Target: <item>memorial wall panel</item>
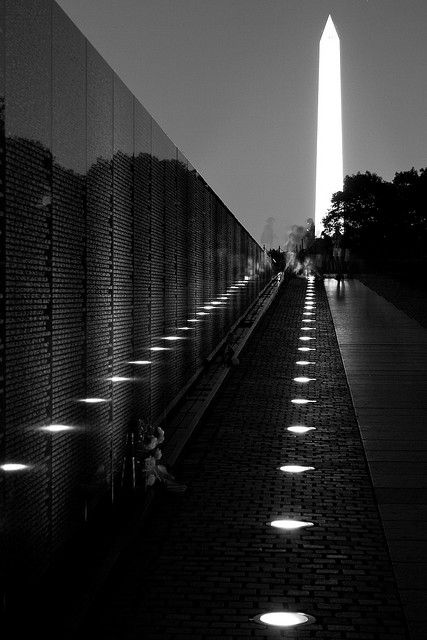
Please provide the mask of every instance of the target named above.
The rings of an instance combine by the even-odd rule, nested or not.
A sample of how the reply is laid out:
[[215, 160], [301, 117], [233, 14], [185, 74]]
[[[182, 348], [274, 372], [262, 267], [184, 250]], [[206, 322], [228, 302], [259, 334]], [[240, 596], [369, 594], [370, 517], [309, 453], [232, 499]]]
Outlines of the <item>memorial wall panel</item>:
[[87, 44], [87, 187], [86, 220], [87, 241], [86, 248], [86, 294], [87, 308], [86, 327], [87, 357], [86, 362], [87, 396], [91, 401], [87, 405], [87, 429], [88, 465], [86, 482], [90, 486], [105, 486], [111, 484], [112, 444], [112, 391], [110, 378], [113, 374], [113, 310], [112, 301], [113, 279], [113, 222], [112, 207], [113, 203], [112, 172], [113, 137], [113, 74], [111, 70], [94, 48]]
[[134, 271], [133, 275], [134, 291], [134, 325], [133, 329], [134, 343], [134, 362], [143, 363], [133, 365], [135, 411], [138, 418], [151, 418], [151, 383], [150, 366], [151, 354], [149, 350], [151, 343], [151, 195], [151, 137], [152, 119], [146, 110], [134, 98], [134, 174], [133, 179], [134, 205]]
[[113, 399], [113, 433], [112, 454], [113, 480], [120, 470], [125, 451], [126, 439], [134, 417], [132, 368], [129, 362], [133, 360], [133, 260], [133, 181], [134, 109], [133, 96], [118, 77], [114, 74], [114, 135], [113, 178], [113, 377], [112, 381]]
[[[44, 571], [53, 552], [71, 541], [100, 505], [119, 498], [126, 439], [139, 417], [157, 422], [267, 280], [270, 273], [266, 256], [218, 197], [54, 1], [47, 0], [0, 0], [0, 99], [6, 108], [0, 110], [1, 195], [0, 199], [1, 303], [5, 323], [0, 325], [0, 410], [3, 418], [0, 428], [0, 461], [24, 464], [20, 472], [0, 474], [0, 493], [7, 552], [2, 571], [19, 578]], [[231, 288], [237, 279], [257, 275], [244, 291]]]
[[152, 157], [151, 180], [151, 224], [150, 235], [151, 245], [150, 249], [151, 271], [150, 283], [151, 287], [151, 353], [151, 413], [152, 417], [158, 416], [167, 399], [167, 376], [169, 353], [167, 345], [162, 344], [162, 336], [166, 336], [165, 315], [165, 304], [166, 288], [165, 263], [167, 259], [166, 251], [165, 222], [165, 182], [164, 173], [165, 169], [164, 160], [168, 157], [166, 136], [159, 126], [153, 120], [152, 127]]
[[183, 387], [193, 373], [191, 358], [192, 350], [191, 346], [193, 329], [187, 321], [189, 317], [188, 302], [188, 266], [190, 258], [188, 238], [189, 222], [188, 179], [188, 162], [184, 155], [178, 150], [177, 155], [177, 169], [176, 174], [177, 186], [176, 201], [177, 223], [176, 266], [176, 308], [177, 336], [181, 338], [179, 342], [180, 348], [176, 355], [176, 377], [178, 389]]
[[85, 321], [85, 251], [86, 221], [85, 217], [86, 171], [86, 41], [67, 16], [54, 3], [52, 21], [52, 151], [53, 159], [52, 214], [52, 423], [72, 427], [67, 431], [54, 433], [45, 432], [43, 437], [50, 448], [51, 464], [51, 515], [53, 548], [59, 547], [65, 536], [79, 527], [82, 519], [82, 505], [78, 498], [82, 469], [85, 465], [84, 405], [77, 400], [86, 397], [85, 352], [86, 348]]
[[196, 193], [197, 175], [195, 170], [189, 162], [188, 165], [187, 181], [188, 215], [188, 232], [187, 239], [188, 249], [187, 296], [188, 326], [192, 327], [190, 336], [191, 344], [190, 342], [191, 351], [189, 355], [191, 362], [192, 373], [195, 372], [197, 365], [197, 351], [199, 342], [200, 322], [196, 315], [197, 268], [197, 241], [198, 243], [196, 224]]
[[10, 544], [7, 558], [18, 575], [21, 567], [42, 569], [47, 561], [50, 545], [49, 495], [50, 491], [50, 463], [44, 439], [40, 435], [39, 428], [50, 423], [52, 404], [51, 381], [52, 327], [51, 309], [52, 269], [52, 175], [51, 140], [51, 35], [50, 4], [40, 1], [28, 3], [19, 0], [6, 3], [6, 91], [7, 101], [5, 110], [6, 146], [6, 259], [5, 281], [6, 421], [5, 461], [28, 465], [19, 477], [7, 476], [6, 534]]
[[[5, 129], [5, 7], [5, 0], [0, 0], [0, 292], [5, 292], [6, 263], [5, 259], [6, 245], [5, 235], [6, 227], [6, 195], [5, 188], [6, 184]], [[6, 451], [5, 372], [5, 322], [1, 320], [0, 325], [0, 460], [5, 460]], [[2, 513], [6, 513], [6, 483], [4, 474], [0, 474], [0, 509]], [[0, 294], [0, 318], [5, 319], [5, 296]], [[4, 568], [0, 566], [0, 584], [4, 585], [6, 578]]]

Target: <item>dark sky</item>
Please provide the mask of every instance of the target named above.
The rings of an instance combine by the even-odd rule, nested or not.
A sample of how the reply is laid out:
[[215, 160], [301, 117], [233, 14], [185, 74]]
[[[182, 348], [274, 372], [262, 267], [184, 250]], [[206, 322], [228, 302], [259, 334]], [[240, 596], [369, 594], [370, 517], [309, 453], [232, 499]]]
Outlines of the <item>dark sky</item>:
[[57, 0], [64, 9], [202, 175], [259, 242], [266, 219], [274, 216], [278, 244], [285, 241], [289, 226], [314, 215], [318, 43], [329, 12], [332, 16], [341, 40], [344, 174], [370, 170], [389, 180], [397, 170], [427, 166], [427, 0]]

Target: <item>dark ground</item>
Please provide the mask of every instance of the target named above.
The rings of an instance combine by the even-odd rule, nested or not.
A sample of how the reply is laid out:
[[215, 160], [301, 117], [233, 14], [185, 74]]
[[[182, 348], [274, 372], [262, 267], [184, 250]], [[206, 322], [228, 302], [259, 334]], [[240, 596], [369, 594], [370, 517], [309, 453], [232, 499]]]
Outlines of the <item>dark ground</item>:
[[[151, 517], [123, 554], [82, 626], [67, 637], [82, 638], [165, 640], [284, 637], [280, 631], [258, 626], [249, 619], [262, 612], [285, 608], [315, 615], [316, 624], [285, 633], [287, 638], [313, 638], [329, 640], [403, 640], [406, 635], [392, 570], [324, 289], [321, 281], [316, 284], [317, 305], [314, 355], [315, 364], [307, 368], [316, 381], [303, 386], [293, 382], [293, 377], [308, 372], [294, 361], [307, 358], [298, 349], [306, 281], [296, 277], [286, 284], [264, 317], [240, 357], [240, 366], [234, 368], [185, 450], [174, 472], [189, 488], [183, 496], [159, 492]], [[272, 529], [267, 523], [278, 516], [291, 516], [315, 522], [312, 528], [288, 533]], [[293, 477], [278, 470], [280, 463], [307, 463], [316, 469]], [[296, 436], [285, 429], [294, 423], [317, 427], [305, 436]], [[289, 401], [295, 397], [307, 397], [317, 402], [298, 406]]]

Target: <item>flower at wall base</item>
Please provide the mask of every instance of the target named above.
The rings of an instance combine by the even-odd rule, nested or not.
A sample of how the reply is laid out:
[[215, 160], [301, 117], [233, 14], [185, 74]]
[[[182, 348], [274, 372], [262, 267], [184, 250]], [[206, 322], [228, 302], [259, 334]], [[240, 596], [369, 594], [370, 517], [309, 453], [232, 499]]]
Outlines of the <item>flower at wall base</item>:
[[149, 486], [153, 486], [156, 480], [156, 476], [153, 474], [152, 474], [148, 476], [146, 480], [146, 485]]
[[156, 462], [154, 457], [153, 456], [149, 456], [149, 457], [145, 459], [145, 472], [148, 476], [152, 474], [155, 475], [156, 469]]
[[158, 443], [158, 439], [154, 436], [151, 436], [149, 441], [145, 446], [146, 450], [152, 450], [156, 447]]
[[160, 449], [157, 449], [155, 452], [154, 456], [155, 460], [160, 460], [162, 457], [162, 453]]
[[157, 428], [158, 436], [157, 441], [158, 439], [158, 444], [160, 444], [164, 442], [164, 430], [159, 427]]

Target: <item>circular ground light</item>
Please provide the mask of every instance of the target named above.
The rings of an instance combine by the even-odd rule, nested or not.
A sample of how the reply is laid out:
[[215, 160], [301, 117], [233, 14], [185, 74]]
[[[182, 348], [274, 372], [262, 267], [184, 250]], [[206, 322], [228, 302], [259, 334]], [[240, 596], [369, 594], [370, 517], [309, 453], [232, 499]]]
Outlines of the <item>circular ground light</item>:
[[306, 613], [285, 611], [277, 611], [268, 613], [261, 614], [252, 619], [253, 621], [264, 625], [285, 628], [293, 627], [305, 624], [312, 624], [315, 622], [315, 618]]

